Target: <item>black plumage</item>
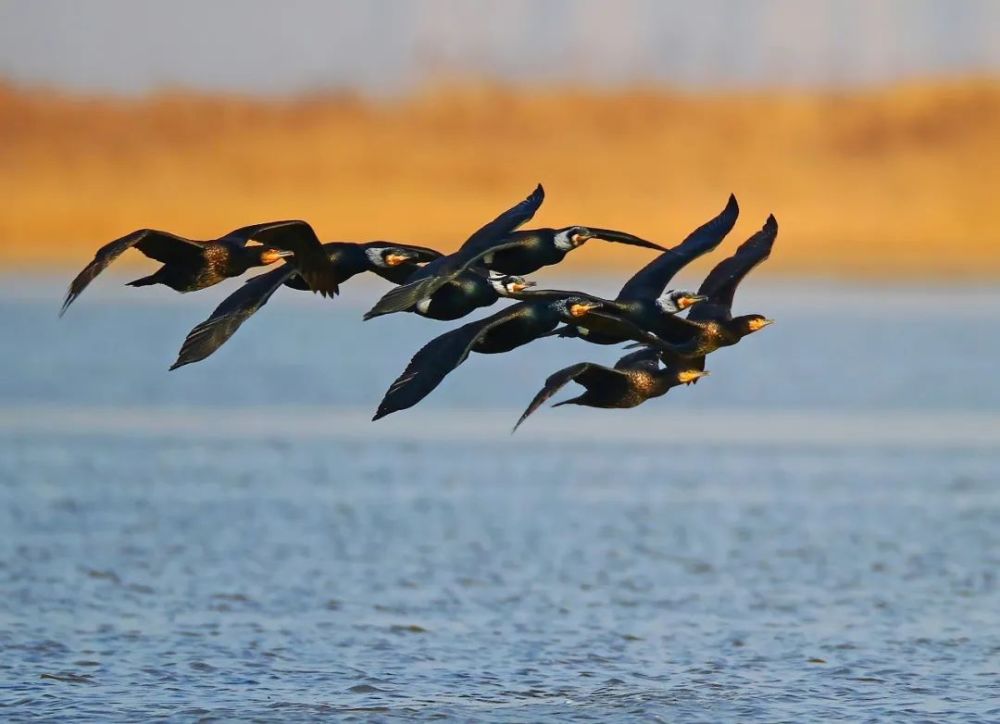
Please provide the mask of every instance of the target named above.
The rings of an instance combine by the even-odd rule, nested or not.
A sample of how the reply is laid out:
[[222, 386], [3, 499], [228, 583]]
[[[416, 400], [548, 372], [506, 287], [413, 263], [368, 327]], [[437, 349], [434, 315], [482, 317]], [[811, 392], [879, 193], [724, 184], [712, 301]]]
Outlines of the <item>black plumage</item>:
[[[706, 355], [722, 347], [734, 345], [745, 336], [773, 323], [761, 315], [755, 314], [732, 317], [731, 308], [736, 287], [753, 268], [768, 258], [778, 231], [777, 221], [770, 215], [761, 230], [741, 245], [734, 254], [716, 265], [700, 286], [697, 294], [705, 299], [696, 303], [690, 308], [687, 319], [674, 315], [662, 315], [644, 328], [669, 345], [671, 355], [690, 359]], [[627, 330], [608, 317], [584, 317], [574, 320], [573, 325], [588, 329], [587, 337], [601, 335], [617, 342], [628, 341]]]
[[[734, 195], [730, 195], [725, 208], [715, 217], [693, 231], [679, 244], [664, 252], [631, 277], [623, 286], [615, 299], [617, 311], [644, 329], [656, 330], [663, 315], [677, 313], [704, 299], [699, 293], [682, 290], [666, 293], [667, 286], [676, 274], [689, 263], [718, 247], [736, 223], [739, 213], [739, 207]], [[610, 328], [584, 326], [565, 326], [554, 333], [564, 337], [582, 337], [590, 342], [600, 344], [617, 344], [627, 340]]]
[[406, 284], [386, 293], [365, 316], [366, 319], [410, 308], [462, 273], [478, 265], [501, 273], [517, 275], [529, 274], [542, 267], [560, 262], [567, 253], [592, 238], [660, 250], [665, 250], [661, 246], [624, 232], [578, 226], [567, 227], [560, 229], [546, 228], [522, 231], [515, 230], [532, 218], [544, 199], [544, 192], [540, 184], [530, 196], [475, 233], [456, 252], [428, 265], [415, 274]]
[[700, 364], [672, 363], [662, 367], [659, 351], [647, 348], [621, 357], [612, 369], [596, 363], [586, 362], [574, 364], [556, 372], [548, 377], [542, 390], [538, 392], [513, 428], [513, 432], [535, 411], [569, 382], [576, 382], [585, 388], [585, 393], [558, 403], [552, 406], [571, 404], [601, 408], [632, 408], [650, 399], [664, 395], [673, 387], [692, 382], [708, 374]]
[[[126, 250], [133, 247], [163, 264], [155, 273], [128, 283], [132, 286], [163, 284], [179, 292], [196, 291], [216, 284], [228, 278], [241, 275], [252, 267], [268, 265], [290, 256], [310, 288], [325, 295], [335, 295], [337, 287], [333, 271], [312, 228], [303, 220], [269, 222], [238, 228], [215, 240], [203, 241], [189, 239], [162, 230], [144, 229], [133, 232], [107, 244], [97, 251], [94, 258], [72, 281], [61, 309], [60, 316], [96, 277]], [[259, 245], [247, 245], [250, 240], [258, 241]]]
[[[286, 264], [275, 269], [252, 278], [220, 303], [209, 318], [192, 329], [183, 343], [177, 359], [170, 370], [207, 358], [232, 337], [241, 325], [261, 308], [282, 285], [301, 290], [309, 289], [295, 266]], [[417, 264], [430, 261], [440, 256], [439, 252], [428, 248], [381, 241], [364, 243], [331, 242], [322, 245], [334, 270], [334, 278], [338, 285], [358, 274], [370, 271], [394, 283], [409, 276]]]
[[[416, 353], [405, 370], [388, 389], [373, 419], [378, 419], [394, 412], [412, 407], [434, 390], [447, 375], [464, 361], [472, 351], [488, 354], [507, 352], [530, 342], [556, 327], [560, 321], [567, 321], [586, 314], [602, 314], [603, 300], [581, 293], [566, 293], [561, 298], [517, 303], [483, 319], [468, 323], [435, 338]], [[631, 325], [632, 339], [657, 346], [659, 341]], [[631, 327], [627, 320], [618, 320], [624, 327]]]

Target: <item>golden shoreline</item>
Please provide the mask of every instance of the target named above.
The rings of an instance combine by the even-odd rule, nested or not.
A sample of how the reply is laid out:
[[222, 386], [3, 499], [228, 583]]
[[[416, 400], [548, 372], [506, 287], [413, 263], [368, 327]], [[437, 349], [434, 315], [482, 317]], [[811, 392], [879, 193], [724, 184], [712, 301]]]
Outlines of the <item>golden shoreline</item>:
[[[197, 238], [210, 238], [238, 225], [279, 218], [308, 218], [323, 240], [390, 239], [453, 250], [474, 228], [543, 182], [549, 195], [534, 223], [542, 227], [581, 223], [626, 230], [668, 245], [720, 210], [731, 191], [739, 198], [743, 213], [726, 247], [750, 235], [774, 211], [782, 227], [774, 255], [763, 270], [771, 274], [842, 278], [1000, 277], [1000, 216], [995, 211], [1000, 179], [1000, 79], [974, 78], [913, 83], [863, 91], [697, 94], [642, 88], [606, 93], [571, 88], [517, 89], [485, 85], [429, 89], [399, 100], [381, 101], [337, 94], [281, 99], [258, 99], [171, 91], [138, 98], [90, 97], [0, 85], [0, 261], [8, 268], [79, 268], [98, 246], [137, 227], [154, 226]], [[649, 253], [595, 242], [569, 257], [567, 270], [635, 269]]]

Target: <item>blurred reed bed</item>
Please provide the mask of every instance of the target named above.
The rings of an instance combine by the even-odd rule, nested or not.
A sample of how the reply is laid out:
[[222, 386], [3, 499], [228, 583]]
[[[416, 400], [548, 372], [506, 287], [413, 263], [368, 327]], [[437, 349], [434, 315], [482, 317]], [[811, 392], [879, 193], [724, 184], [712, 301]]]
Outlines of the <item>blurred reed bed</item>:
[[[779, 249], [766, 271], [824, 276], [1000, 275], [1000, 216], [995, 211], [1000, 185], [1000, 80], [971, 79], [962, 81], [924, 82], [859, 92], [771, 92], [712, 95], [643, 88], [612, 93], [570, 88], [524, 89], [483, 85], [428, 89], [407, 98], [388, 101], [336, 94], [294, 98], [256, 99], [172, 91], [135, 99], [77, 96], [0, 85], [0, 258], [7, 265], [81, 266], [97, 246], [135, 228], [153, 226], [196, 237], [212, 237], [232, 227], [273, 218], [302, 217], [312, 222], [323, 240], [390, 239], [453, 249], [478, 225], [544, 182], [549, 197], [536, 219], [537, 225], [585, 224], [622, 229], [668, 244], [719, 210], [732, 190], [744, 209], [735, 236], [744, 239], [773, 211], [782, 223]], [[645, 262], [649, 254], [615, 245], [593, 243], [570, 259], [569, 268], [619, 271]]]

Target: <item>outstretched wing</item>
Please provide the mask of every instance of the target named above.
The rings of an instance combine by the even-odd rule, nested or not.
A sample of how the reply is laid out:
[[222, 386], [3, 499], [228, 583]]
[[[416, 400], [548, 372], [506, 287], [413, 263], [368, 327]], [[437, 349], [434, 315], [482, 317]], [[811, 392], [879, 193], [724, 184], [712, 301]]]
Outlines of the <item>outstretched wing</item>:
[[60, 317], [90, 283], [119, 256], [128, 249], [135, 246], [147, 256], [165, 263], [200, 263], [203, 247], [201, 243], [163, 231], [152, 229], [142, 229], [130, 233], [103, 246], [97, 251], [94, 258], [72, 281], [60, 311]]
[[522, 305], [513, 305], [493, 315], [464, 325], [439, 336], [429, 342], [415, 354], [402, 374], [392, 383], [382, 400], [373, 419], [377, 420], [391, 413], [412, 407], [434, 390], [446, 376], [466, 359], [476, 342], [489, 332], [517, 316]]
[[698, 291], [710, 298], [706, 301], [695, 304], [688, 315], [692, 319], [716, 319], [729, 318], [736, 288], [750, 271], [769, 257], [779, 228], [774, 216], [770, 215], [761, 229], [738, 247], [733, 255], [719, 263], [706, 277]]
[[625, 382], [625, 377], [622, 373], [595, 363], [584, 362], [572, 365], [556, 372], [548, 377], [542, 389], [537, 393], [512, 429], [512, 435], [526, 418], [534, 412], [569, 382], [576, 381], [586, 387], [609, 383], [614, 384], [620, 380]]
[[339, 290], [335, 268], [310, 224], [301, 220], [281, 220], [242, 227], [231, 232], [225, 238], [238, 240], [244, 244], [251, 239], [269, 247], [292, 252], [294, 256], [294, 264], [310, 289], [325, 296], [332, 296], [338, 294]]
[[679, 244], [653, 260], [632, 277], [622, 288], [616, 299], [627, 300], [655, 299], [665, 291], [667, 285], [679, 270], [695, 259], [715, 249], [732, 229], [739, 215], [739, 209], [735, 196], [731, 194], [727, 204], [721, 213], [692, 232]]
[[521, 241], [503, 241], [503, 239], [532, 218], [544, 199], [544, 191], [540, 183], [531, 195], [478, 230], [454, 253], [438, 261], [432, 274], [390, 290], [363, 316], [364, 320], [409, 309], [422, 300], [431, 296], [439, 289], [489, 254], [519, 246]]
[[283, 264], [274, 270], [255, 276], [220, 303], [208, 319], [194, 327], [183, 342], [177, 358], [170, 370], [205, 359], [212, 354], [235, 334], [239, 327], [265, 304], [273, 293], [288, 279], [298, 273], [292, 265]]
[[519, 228], [532, 218], [544, 200], [545, 194], [542, 185], [538, 184], [531, 194], [513, 207], [507, 210], [479, 229], [468, 238], [454, 255], [462, 264], [468, 258], [485, 254], [497, 243]]
[[667, 251], [666, 247], [625, 232], [618, 231], [587, 226], [586, 228], [594, 234], [594, 238], [609, 242], [625, 244], [662, 251]]

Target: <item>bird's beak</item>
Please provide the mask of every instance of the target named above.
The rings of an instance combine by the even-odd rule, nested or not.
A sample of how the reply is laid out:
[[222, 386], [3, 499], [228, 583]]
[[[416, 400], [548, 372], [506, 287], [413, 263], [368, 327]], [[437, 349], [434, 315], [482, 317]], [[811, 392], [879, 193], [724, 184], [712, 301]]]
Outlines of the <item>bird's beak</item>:
[[678, 299], [678, 306], [682, 311], [699, 302], [706, 301], [709, 297], [706, 295], [693, 295], [689, 296], [683, 296]]
[[693, 370], [685, 370], [678, 373], [678, 379], [681, 384], [689, 384], [705, 376], [709, 375], [709, 371]]
[[755, 320], [751, 323], [751, 327], [753, 331], [757, 331], [761, 329], [774, 323], [774, 319], [763, 319], [761, 320]]
[[412, 258], [410, 255], [401, 253], [387, 253], [384, 259], [386, 264], [391, 267], [401, 265], [410, 262]]
[[587, 302], [585, 303], [570, 304], [569, 309], [570, 316], [575, 317], [580, 317], [585, 315], [591, 311], [600, 308], [601, 305], [596, 303]]
[[532, 281], [524, 280], [525, 281], [515, 283], [512, 285], [514, 292], [519, 292], [523, 291], [528, 288], [536, 286], [536, 282]]
[[262, 264], [272, 264], [282, 259], [293, 255], [293, 252], [274, 249], [266, 249], [261, 253], [260, 257]]
[[595, 236], [593, 233], [588, 231], [589, 232], [580, 232], [572, 236], [572, 241], [574, 248], [581, 246], [584, 243]]

